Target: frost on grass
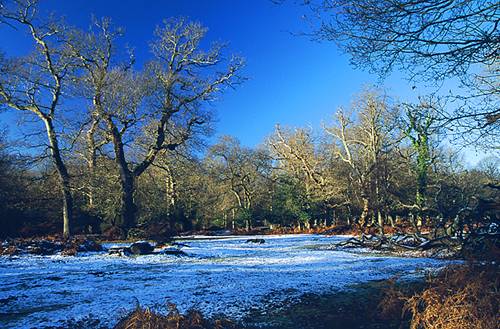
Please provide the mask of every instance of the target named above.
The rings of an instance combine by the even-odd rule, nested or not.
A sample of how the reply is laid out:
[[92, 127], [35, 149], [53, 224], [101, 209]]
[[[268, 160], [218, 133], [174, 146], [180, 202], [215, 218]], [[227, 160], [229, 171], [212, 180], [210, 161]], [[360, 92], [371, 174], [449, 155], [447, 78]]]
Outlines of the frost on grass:
[[168, 301], [177, 304], [181, 312], [194, 307], [207, 315], [224, 314], [229, 317], [242, 317], [246, 310], [263, 308], [309, 292], [319, 293], [346, 288], [351, 284], [387, 278], [397, 274], [420, 275], [426, 270], [443, 266], [444, 262], [431, 259], [386, 257], [341, 251], [323, 250], [319, 247], [347, 238], [310, 235], [255, 236], [264, 239], [266, 243], [258, 244], [245, 243], [250, 237], [244, 236], [211, 239], [196, 237], [182, 242], [188, 245], [181, 247], [189, 256], [155, 255], [132, 257], [109, 256], [105, 252], [84, 254], [76, 257], [51, 256], [47, 257], [25, 256], [14, 258], [0, 257], [0, 327], [28, 328], [55, 325], [66, 319], [80, 319], [90, 314], [107, 324], [113, 324], [122, 316], [135, 307], [136, 303], [162, 311]]

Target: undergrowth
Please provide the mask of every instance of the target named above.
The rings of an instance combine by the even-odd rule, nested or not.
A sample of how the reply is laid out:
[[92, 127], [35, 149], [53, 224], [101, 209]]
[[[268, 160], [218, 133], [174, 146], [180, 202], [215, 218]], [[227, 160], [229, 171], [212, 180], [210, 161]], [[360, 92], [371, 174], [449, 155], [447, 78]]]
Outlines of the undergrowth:
[[226, 319], [208, 319], [203, 316], [201, 312], [194, 310], [190, 310], [184, 315], [179, 312], [175, 304], [169, 302], [167, 315], [160, 314], [149, 309], [139, 306], [133, 311], [120, 321], [117, 324], [113, 329], [232, 329], [236, 328], [234, 323]]
[[407, 299], [403, 310], [410, 312], [412, 316], [411, 329], [450, 329], [454, 328], [469, 329], [495, 329], [500, 328], [500, 314], [499, 309], [500, 295], [499, 276], [500, 272], [497, 265], [469, 265], [449, 266], [437, 276], [429, 279], [427, 289]]

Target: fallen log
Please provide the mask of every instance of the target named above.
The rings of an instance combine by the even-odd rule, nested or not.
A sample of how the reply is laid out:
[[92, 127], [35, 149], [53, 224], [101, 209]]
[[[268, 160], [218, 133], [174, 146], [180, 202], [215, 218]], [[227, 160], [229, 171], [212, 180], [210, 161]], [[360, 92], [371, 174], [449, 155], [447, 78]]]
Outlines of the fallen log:
[[427, 251], [433, 249], [437, 250], [448, 249], [455, 251], [460, 250], [460, 241], [459, 241], [448, 236], [443, 236], [431, 239], [420, 235], [410, 234], [397, 234], [390, 236], [367, 235], [363, 234], [359, 237], [353, 237], [341, 242], [335, 243], [333, 247], [342, 249], [349, 248], [365, 248], [380, 251], [396, 252], [401, 251]]

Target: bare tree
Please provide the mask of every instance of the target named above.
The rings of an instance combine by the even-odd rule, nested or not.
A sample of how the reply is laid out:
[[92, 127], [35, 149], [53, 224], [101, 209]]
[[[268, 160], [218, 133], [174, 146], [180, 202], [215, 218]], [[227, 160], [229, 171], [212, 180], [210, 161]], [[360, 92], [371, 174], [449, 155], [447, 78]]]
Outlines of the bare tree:
[[440, 80], [458, 75], [463, 76], [467, 75], [471, 66], [476, 64], [491, 65], [498, 61], [500, 3], [490, 0], [474, 1], [470, 0], [460, 1], [441, 0], [437, 1], [384, 0], [380, 1], [370, 0], [355, 1], [327, 0], [321, 2], [321, 11], [327, 15], [320, 26], [320, 36], [327, 39], [335, 40], [349, 53], [353, 56], [353, 63], [359, 66], [366, 66], [378, 72], [386, 73], [396, 66], [414, 74], [416, 78], [435, 79]]
[[450, 97], [453, 101], [448, 109], [441, 113], [442, 124], [452, 124], [455, 133], [464, 137], [495, 142], [499, 132], [500, 107], [499, 103], [500, 3], [494, 0], [465, 0], [461, 1], [443, 0], [434, 1], [392, 0], [309, 0], [302, 2], [311, 7], [319, 20], [319, 26], [313, 35], [320, 39], [334, 41], [351, 56], [351, 62], [357, 67], [365, 68], [384, 76], [396, 69], [406, 74], [411, 81], [428, 83], [439, 86], [445, 81], [451, 79], [459, 79], [462, 89], [456, 88]]
[[393, 135], [396, 125], [396, 109], [390, 105], [386, 97], [378, 95], [372, 91], [367, 91], [359, 96], [352, 109], [357, 112], [357, 120], [342, 109], [337, 110], [335, 125], [328, 127], [324, 127], [326, 133], [334, 137], [333, 149], [336, 155], [350, 167], [352, 178], [357, 184], [353, 188], [359, 189], [359, 196], [362, 202], [362, 211], [359, 222], [361, 226], [366, 226], [368, 216], [372, 213], [377, 214], [379, 227], [383, 229], [383, 220], [380, 207], [381, 183], [382, 178], [380, 168], [385, 153], [386, 155], [394, 142]]
[[268, 139], [268, 143], [272, 156], [277, 162], [278, 168], [286, 172], [304, 186], [307, 198], [311, 200], [320, 200], [329, 202], [331, 206], [338, 206], [339, 204], [333, 205], [332, 203], [338, 202], [341, 188], [341, 184], [332, 184], [335, 178], [328, 163], [331, 159], [326, 158], [324, 153], [319, 151], [311, 132], [309, 129], [299, 128], [292, 130], [288, 129], [284, 129], [277, 125], [274, 134]]
[[0, 16], [4, 22], [11, 26], [23, 27], [28, 31], [34, 45], [35, 52], [29, 56], [10, 59], [3, 58], [0, 63], [0, 105], [19, 111], [33, 114], [43, 123], [48, 142], [48, 148], [59, 178], [59, 187], [62, 193], [63, 209], [63, 235], [67, 238], [70, 234], [70, 221], [72, 217], [73, 199], [71, 191], [70, 176], [61, 152], [60, 139], [61, 128], [56, 128], [56, 122], [64, 113], [61, 103], [67, 81], [74, 67], [71, 59], [61, 41], [64, 37], [65, 28], [54, 20], [44, 23], [40, 22], [40, 17], [37, 6], [37, 1], [15, 1], [12, 5], [0, 4]]
[[220, 138], [219, 142], [210, 148], [209, 155], [212, 165], [212, 169], [218, 173], [219, 179], [219, 183], [225, 186], [226, 190], [233, 195], [239, 210], [244, 217], [246, 229], [250, 229], [252, 225], [251, 211], [260, 188], [264, 185], [264, 180], [265, 172], [269, 167], [269, 156], [262, 150], [255, 150], [247, 148], [241, 146], [238, 140], [229, 136], [224, 136]]
[[[243, 64], [241, 59], [233, 57], [223, 69], [223, 46], [215, 45], [207, 51], [203, 50], [201, 44], [207, 30], [198, 23], [189, 23], [182, 19], [166, 21], [164, 27], [157, 27], [155, 40], [151, 45], [155, 59], [148, 64], [144, 72], [140, 74], [134, 73], [129, 65], [122, 66], [113, 65], [114, 38], [116, 34], [109, 29], [109, 22], [103, 20], [98, 33], [84, 36], [84, 42], [76, 42], [72, 49], [79, 58], [88, 76], [88, 83], [91, 87], [93, 106], [93, 120], [101, 121], [113, 146], [114, 158], [120, 173], [122, 206], [120, 211], [121, 225], [124, 232], [134, 225], [137, 208], [134, 201], [135, 180], [151, 166], [160, 152], [173, 150], [203, 134], [208, 132], [212, 111], [209, 105], [224, 88], [243, 81], [238, 74]], [[81, 47], [90, 44], [98, 44], [89, 48]], [[127, 149], [127, 137], [131, 140]]]

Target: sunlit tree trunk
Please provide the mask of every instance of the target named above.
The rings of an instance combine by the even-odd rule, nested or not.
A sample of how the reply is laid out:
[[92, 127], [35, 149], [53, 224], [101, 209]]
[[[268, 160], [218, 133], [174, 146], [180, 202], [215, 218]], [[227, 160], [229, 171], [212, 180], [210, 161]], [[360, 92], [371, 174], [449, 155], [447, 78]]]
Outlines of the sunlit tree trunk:
[[37, 116], [44, 124], [51, 158], [57, 172], [59, 188], [62, 195], [63, 233], [64, 237], [70, 237], [70, 222], [72, 218], [73, 204], [69, 173], [62, 156], [57, 133], [53, 123], [57, 114], [64, 113], [60, 106], [63, 93], [63, 83], [67, 77], [73, 73], [74, 67], [69, 59], [63, 55], [64, 51], [61, 46], [64, 42], [65, 36], [60, 32], [66, 29], [58, 21], [50, 20], [43, 24], [39, 24], [38, 8], [36, 2], [17, 1], [12, 3], [13, 7], [5, 5], [0, 5], [0, 22], [9, 24], [16, 29], [20, 26], [26, 28], [33, 42], [35, 53], [29, 56], [17, 58], [13, 63], [20, 64], [19, 69], [11, 69], [10, 64], [2, 63], [2, 75], [0, 81], [0, 104], [22, 112], [30, 112]]
[[379, 229], [379, 233], [382, 235], [384, 235], [384, 218], [380, 210], [378, 210], [377, 213], [377, 221]]
[[45, 117], [43, 120], [45, 124], [48, 138], [51, 155], [58, 174], [62, 196], [63, 210], [63, 236], [66, 238], [70, 236], [70, 223], [72, 216], [73, 204], [73, 200], [70, 183], [70, 178], [65, 164], [62, 159], [55, 130], [51, 118]]
[[367, 220], [370, 210], [370, 202], [369, 197], [365, 194], [364, 193], [361, 197], [362, 201], [362, 214], [361, 212], [359, 223], [360, 227], [365, 228], [367, 224]]
[[95, 135], [99, 121], [95, 118], [92, 118], [91, 124], [87, 133], [87, 163], [89, 176], [88, 191], [87, 195], [88, 197], [88, 206], [90, 210], [94, 209], [95, 205], [95, 186], [96, 171], [97, 157], [97, 149], [95, 139]]
[[167, 215], [171, 215], [174, 211], [176, 202], [176, 187], [175, 180], [173, 176], [173, 174], [169, 165], [168, 164], [163, 167], [165, 170], [167, 176], [166, 179], [166, 191], [167, 211]]

